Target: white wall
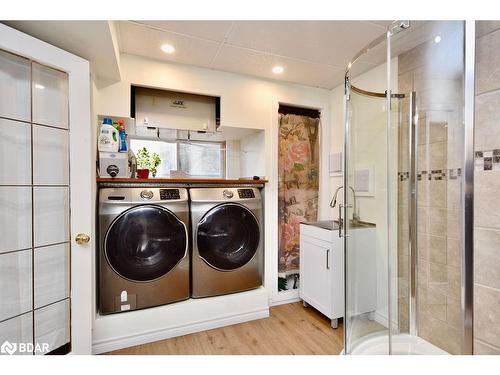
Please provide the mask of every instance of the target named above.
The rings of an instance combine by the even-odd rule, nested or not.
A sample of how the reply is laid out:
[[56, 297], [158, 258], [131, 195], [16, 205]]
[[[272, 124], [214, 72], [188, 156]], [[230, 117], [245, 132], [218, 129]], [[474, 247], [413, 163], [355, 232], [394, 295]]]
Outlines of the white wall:
[[257, 155], [250, 152], [243, 153], [241, 159], [243, 175], [264, 175], [269, 181], [265, 188], [265, 221], [266, 225], [265, 248], [265, 279], [264, 284], [271, 302], [277, 297], [277, 248], [278, 238], [277, 228], [278, 206], [277, 194], [278, 176], [277, 169], [278, 149], [278, 103], [283, 103], [320, 109], [322, 113], [322, 151], [320, 165], [319, 219], [323, 219], [329, 216], [328, 203], [329, 196], [327, 166], [330, 114], [330, 94], [328, 90], [287, 83], [283, 83], [213, 70], [157, 61], [136, 56], [124, 54], [121, 58], [122, 81], [108, 85], [102, 81], [98, 87], [97, 113], [117, 116], [130, 117], [130, 84], [210, 95], [221, 97], [221, 126], [225, 127], [254, 128], [263, 130], [262, 135], [254, 140], [243, 141], [240, 145], [242, 150], [251, 151], [256, 147], [264, 146], [263, 151]]
[[[377, 249], [377, 314], [381, 320], [387, 319], [387, 251], [388, 247], [387, 234], [387, 200], [386, 189], [387, 162], [386, 132], [381, 133], [379, 129], [385, 129], [386, 115], [383, 108], [384, 100], [360, 99], [364, 102], [352, 100], [354, 114], [360, 122], [367, 125], [363, 131], [363, 135], [356, 146], [356, 163], [359, 165], [363, 163], [375, 165], [375, 196], [357, 196], [356, 199], [362, 221], [372, 222], [377, 225], [376, 245]], [[344, 128], [344, 85], [342, 84], [331, 91], [330, 100], [332, 121], [331, 125], [330, 152], [343, 152]], [[385, 92], [387, 85], [387, 65], [383, 64], [350, 80], [352, 84], [367, 91]], [[398, 61], [396, 57], [391, 62], [391, 79], [392, 89], [397, 91]], [[343, 177], [330, 177], [330, 190], [332, 194], [338, 187], [343, 185]], [[329, 213], [334, 217], [339, 216], [337, 207]], [[393, 185], [391, 191], [397, 194], [397, 185]], [[339, 197], [339, 203], [343, 200], [342, 191]], [[370, 122], [379, 126], [369, 126]], [[397, 156], [393, 161], [397, 164]], [[396, 215], [392, 215], [393, 222]]]
[[248, 177], [266, 175], [265, 167], [266, 155], [263, 151], [265, 148], [265, 132], [255, 132], [252, 136], [244, 138], [240, 140], [241, 174], [242, 177]]

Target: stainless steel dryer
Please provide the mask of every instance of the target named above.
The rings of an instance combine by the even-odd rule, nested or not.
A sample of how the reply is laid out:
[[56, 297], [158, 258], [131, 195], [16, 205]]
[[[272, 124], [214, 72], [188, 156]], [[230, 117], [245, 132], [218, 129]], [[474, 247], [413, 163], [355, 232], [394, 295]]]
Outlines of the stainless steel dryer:
[[192, 297], [197, 298], [238, 292], [253, 289], [262, 285], [263, 265], [262, 201], [259, 190], [255, 188], [237, 188], [196, 188], [190, 189], [193, 244], [192, 263]]
[[187, 190], [182, 188], [104, 188], [99, 191], [99, 288], [99, 309], [101, 314], [105, 314], [143, 308], [160, 305], [189, 298], [189, 207]]

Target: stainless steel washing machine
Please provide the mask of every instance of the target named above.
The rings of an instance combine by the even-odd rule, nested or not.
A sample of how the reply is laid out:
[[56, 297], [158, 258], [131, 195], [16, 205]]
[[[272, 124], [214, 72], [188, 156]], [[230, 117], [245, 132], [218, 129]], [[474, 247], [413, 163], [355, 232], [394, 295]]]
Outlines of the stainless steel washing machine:
[[107, 314], [161, 305], [176, 301], [188, 299], [190, 290], [189, 279], [189, 206], [187, 189], [179, 188], [145, 188], [102, 188], [99, 193], [99, 280], [98, 284], [99, 310], [101, 314]]
[[193, 248], [192, 257], [192, 297], [196, 298], [233, 293], [253, 289], [262, 285], [264, 260], [263, 243], [262, 201], [259, 189], [253, 188], [243, 188], [230, 187], [226, 188], [196, 188], [190, 189]]

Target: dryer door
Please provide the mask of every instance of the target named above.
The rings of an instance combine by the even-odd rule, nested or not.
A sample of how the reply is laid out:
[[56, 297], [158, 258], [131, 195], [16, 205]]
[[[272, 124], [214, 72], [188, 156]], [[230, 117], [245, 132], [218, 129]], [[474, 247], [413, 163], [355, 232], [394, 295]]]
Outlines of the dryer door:
[[172, 212], [163, 207], [152, 205], [142, 205], [130, 209], [124, 212], [113, 221], [106, 234], [104, 247], [106, 259], [114, 271], [121, 276], [129, 280], [143, 282], [155, 280], [165, 275], [176, 266], [187, 253], [187, 227]]
[[207, 264], [216, 269], [224, 271], [229, 271], [234, 270], [243, 266], [253, 258], [258, 248], [260, 237], [260, 231], [259, 224], [254, 214], [247, 208], [241, 205], [231, 203], [227, 203], [215, 207], [208, 211], [199, 223], [197, 227], [197, 242], [198, 252], [200, 256]]

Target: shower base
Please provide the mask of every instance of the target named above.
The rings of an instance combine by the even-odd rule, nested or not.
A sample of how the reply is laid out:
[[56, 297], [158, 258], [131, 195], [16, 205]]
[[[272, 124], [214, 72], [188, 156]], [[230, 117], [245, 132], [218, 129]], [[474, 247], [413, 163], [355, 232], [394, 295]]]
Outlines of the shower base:
[[[407, 334], [392, 335], [392, 355], [445, 355], [450, 354], [445, 351], [419, 337], [411, 336]], [[359, 343], [355, 345], [351, 353], [354, 355], [388, 355], [388, 339], [387, 335], [374, 335], [362, 339]]]

